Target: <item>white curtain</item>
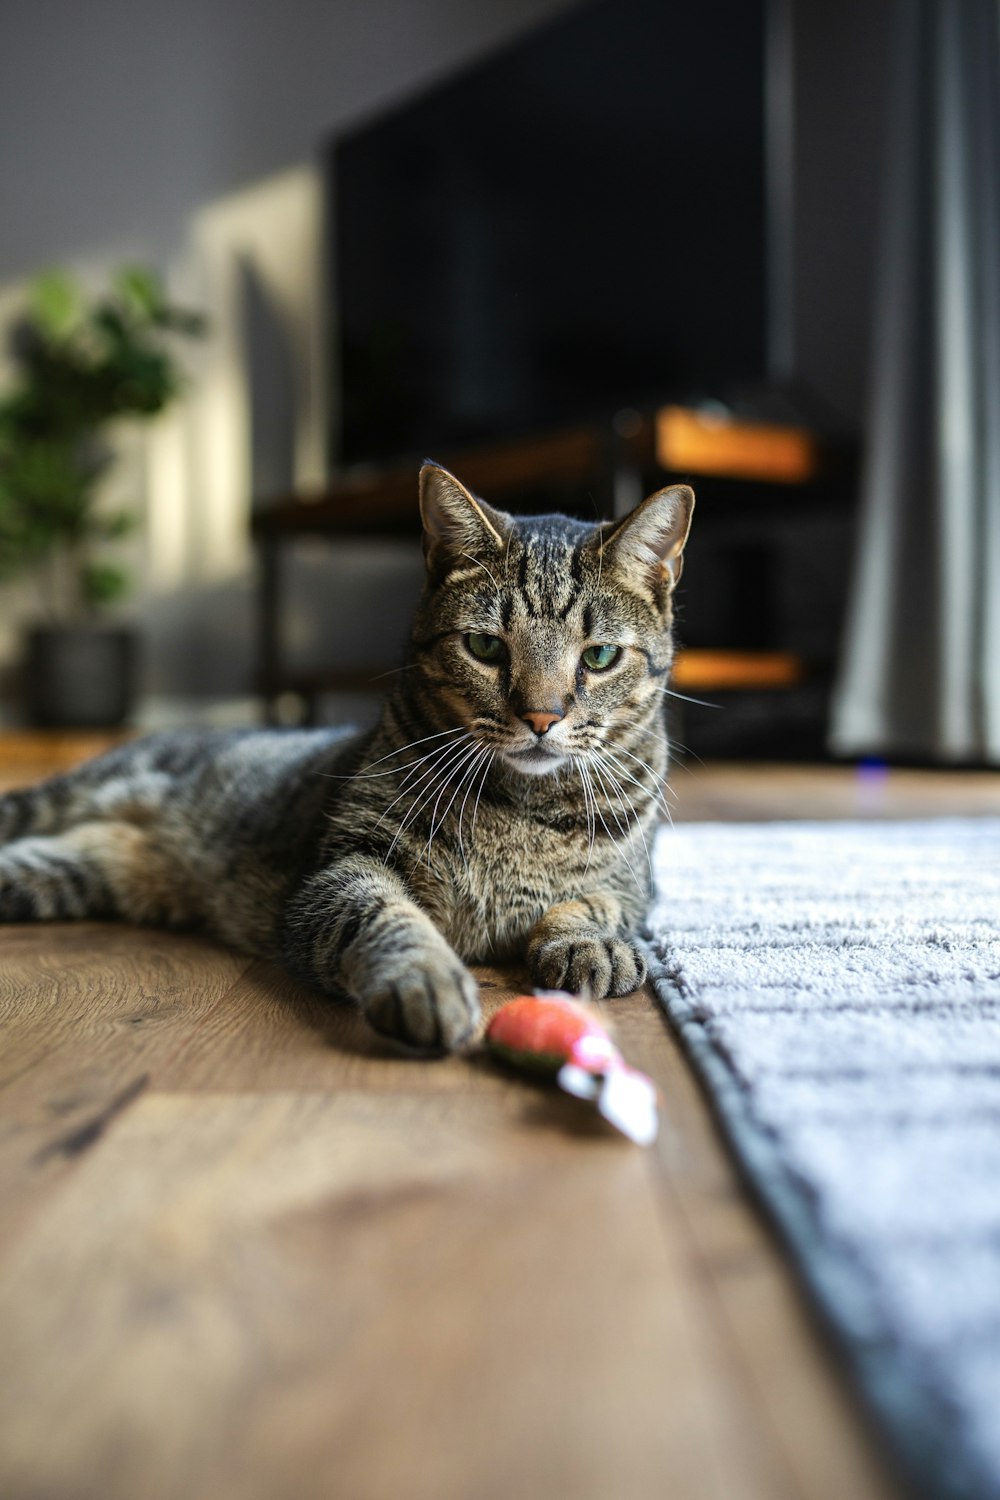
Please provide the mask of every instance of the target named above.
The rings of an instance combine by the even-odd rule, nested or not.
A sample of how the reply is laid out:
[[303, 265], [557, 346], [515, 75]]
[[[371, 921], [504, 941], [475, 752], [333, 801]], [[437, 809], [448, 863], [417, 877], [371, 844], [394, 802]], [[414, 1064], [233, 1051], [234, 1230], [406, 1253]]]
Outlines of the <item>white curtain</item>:
[[872, 366], [871, 416], [857, 559], [831, 732], [835, 752], [950, 761], [1000, 761], [1000, 27], [997, 0], [897, 0], [894, 60]]

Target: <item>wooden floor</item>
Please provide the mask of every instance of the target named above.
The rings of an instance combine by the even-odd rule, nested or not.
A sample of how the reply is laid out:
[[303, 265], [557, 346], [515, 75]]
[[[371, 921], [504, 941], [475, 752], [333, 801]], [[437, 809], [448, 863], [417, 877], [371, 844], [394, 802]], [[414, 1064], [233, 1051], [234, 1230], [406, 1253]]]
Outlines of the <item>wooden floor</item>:
[[[704, 1500], [883, 1500], [896, 1494], [769, 1235], [743, 1193], [673, 1038], [645, 994], [607, 1006], [628, 1057], [657, 1077], [665, 1099], [660, 1142], [646, 1152], [593, 1127], [572, 1102], [500, 1072], [477, 1056], [422, 1063], [395, 1057], [372, 1040], [351, 1010], [330, 1005], [271, 969], [196, 938], [97, 924], [0, 931], [0, 1497], [12, 1500], [534, 1500]], [[1000, 810], [1000, 777], [911, 776], [861, 790], [852, 772], [710, 766], [676, 774], [679, 817]], [[0, 785], [57, 767], [90, 747], [0, 740]], [[520, 976], [483, 970], [484, 1003], [494, 1009]]]

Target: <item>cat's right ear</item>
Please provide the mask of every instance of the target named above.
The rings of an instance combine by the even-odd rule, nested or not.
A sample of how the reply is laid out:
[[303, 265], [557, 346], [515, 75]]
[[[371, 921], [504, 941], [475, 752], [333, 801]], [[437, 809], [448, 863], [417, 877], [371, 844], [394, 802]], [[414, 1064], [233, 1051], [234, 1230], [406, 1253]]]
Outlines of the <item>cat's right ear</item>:
[[645, 577], [658, 593], [664, 589], [669, 593], [680, 578], [683, 552], [690, 528], [695, 499], [694, 491], [687, 485], [672, 485], [657, 491], [609, 530], [602, 529], [599, 546], [609, 562], [638, 577]]
[[465, 558], [503, 550], [507, 542], [509, 518], [475, 496], [451, 473], [433, 461], [425, 461], [420, 470], [420, 508], [423, 527], [423, 544], [428, 566], [445, 572]]

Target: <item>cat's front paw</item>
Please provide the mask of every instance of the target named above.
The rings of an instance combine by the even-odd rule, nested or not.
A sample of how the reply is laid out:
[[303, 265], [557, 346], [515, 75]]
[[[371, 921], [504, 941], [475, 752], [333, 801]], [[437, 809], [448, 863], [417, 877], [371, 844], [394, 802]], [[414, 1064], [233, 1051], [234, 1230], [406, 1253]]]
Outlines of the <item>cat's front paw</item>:
[[449, 950], [446, 955], [431, 953], [412, 958], [394, 972], [382, 972], [378, 978], [378, 987], [363, 999], [363, 1011], [374, 1030], [409, 1047], [426, 1052], [453, 1051], [470, 1040], [480, 1019], [478, 987], [474, 977]]
[[613, 936], [590, 934], [578, 936], [562, 935], [544, 939], [529, 951], [529, 962], [535, 982], [541, 987], [583, 994], [593, 999], [623, 996], [638, 988], [646, 978], [646, 962], [641, 952], [626, 940]]

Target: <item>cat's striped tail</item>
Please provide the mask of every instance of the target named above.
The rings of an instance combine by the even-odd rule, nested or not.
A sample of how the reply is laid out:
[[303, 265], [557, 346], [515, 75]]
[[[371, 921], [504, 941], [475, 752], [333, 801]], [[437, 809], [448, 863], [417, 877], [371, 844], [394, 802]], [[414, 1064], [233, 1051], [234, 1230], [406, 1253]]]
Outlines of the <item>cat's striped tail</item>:
[[56, 783], [44, 783], [40, 786], [10, 791], [0, 796], [0, 846], [30, 835], [57, 832], [64, 826], [64, 801], [55, 790]]

